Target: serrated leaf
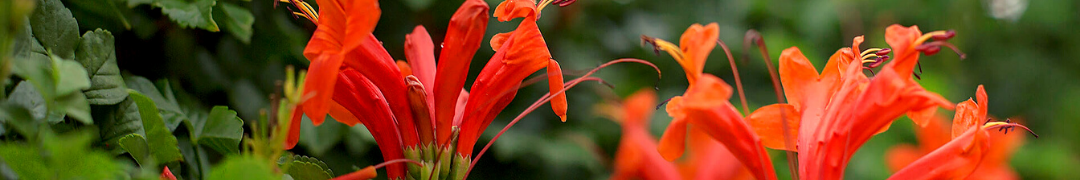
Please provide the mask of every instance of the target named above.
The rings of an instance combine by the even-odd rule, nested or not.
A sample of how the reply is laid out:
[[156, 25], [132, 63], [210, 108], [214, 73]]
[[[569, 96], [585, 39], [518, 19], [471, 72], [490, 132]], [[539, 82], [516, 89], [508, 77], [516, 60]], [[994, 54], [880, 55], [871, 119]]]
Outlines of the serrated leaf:
[[149, 4], [155, 7], [161, 8], [161, 12], [167, 16], [173, 21], [185, 28], [189, 28], [193, 27], [215, 32], [219, 31], [219, 28], [212, 16], [212, 9], [216, 3], [216, 0], [128, 0], [128, 5], [129, 7], [142, 4]]
[[92, 106], [92, 114], [96, 120], [95, 124], [100, 128], [100, 136], [105, 142], [107, 147], [115, 147], [115, 144], [118, 144], [119, 139], [130, 134], [145, 134], [141, 120], [141, 116], [139, 113], [138, 106], [129, 98], [117, 104], [109, 106]]
[[214, 106], [206, 119], [191, 119], [193, 127], [192, 137], [194, 142], [201, 145], [205, 145], [223, 154], [233, 154], [239, 152], [239, 144], [243, 134], [243, 121], [237, 116], [235, 111], [229, 109], [225, 106]]
[[128, 88], [135, 90], [150, 98], [158, 108], [160, 114], [165, 121], [166, 125], [170, 131], [174, 131], [187, 116], [180, 108], [171, 89], [167, 81], [160, 81], [157, 85], [144, 77], [136, 76], [131, 77], [125, 78], [125, 83]]
[[30, 23], [32, 27], [32, 31], [37, 40], [47, 49], [60, 56], [66, 58], [72, 58], [79, 39], [79, 28], [77, 22], [73, 17], [70, 11], [62, 4], [60, 0], [38, 0], [37, 6], [30, 17]]
[[[94, 123], [90, 114], [90, 109], [89, 104], [82, 90], [90, 87], [90, 82], [85, 70], [79, 63], [74, 61], [61, 59], [56, 56], [52, 56], [52, 66], [53, 64], [52, 74], [54, 79], [56, 96], [53, 100], [53, 107], [49, 107], [54, 111], [49, 113], [59, 113], [66, 114], [75, 119], [81, 122], [89, 124]], [[54, 122], [51, 118], [49, 122]]]
[[85, 68], [90, 79], [90, 87], [84, 91], [90, 104], [97, 105], [110, 105], [118, 103], [122, 101], [127, 97], [126, 88], [118, 67], [116, 61], [113, 35], [108, 30], [96, 29], [98, 30], [86, 32], [83, 36], [81, 41], [76, 51], [75, 59]]
[[52, 74], [52, 61], [48, 55], [36, 53], [28, 53], [22, 58], [12, 60], [12, 73], [32, 83], [35, 88], [46, 99], [51, 99], [55, 97], [55, 92], [52, 90], [56, 88]]
[[299, 155], [295, 155], [293, 159], [288, 166], [288, 169], [286, 173], [296, 179], [315, 180], [322, 180], [329, 179], [333, 178], [333, 173], [331, 169], [323, 162], [315, 158]]
[[32, 27], [29, 20], [29, 16], [22, 18], [23, 23], [19, 28], [18, 33], [15, 37], [15, 39], [12, 50], [15, 58], [20, 59], [30, 58], [29, 56], [33, 54], [41, 54], [45, 53], [45, 49], [35, 37], [32, 33]]
[[222, 25], [223, 29], [239, 39], [242, 43], [249, 44], [253, 33], [252, 27], [255, 21], [254, 16], [251, 11], [243, 7], [227, 3], [218, 3], [216, 7], [217, 10], [215, 14], [216, 22], [218, 22]]
[[51, 56], [52, 60], [52, 72], [54, 79], [56, 95], [60, 96], [67, 95], [71, 93], [79, 92], [90, 87], [90, 81], [86, 71], [82, 66], [82, 65], [77, 62], [61, 58], [57, 56]]
[[129, 96], [138, 107], [140, 116], [151, 152], [155, 158], [159, 163], [166, 163], [181, 160], [183, 158], [178, 149], [176, 137], [172, 135], [165, 125], [153, 101], [149, 98], [133, 90], [129, 90]]
[[[85, 96], [82, 92], [75, 92], [59, 97], [55, 99], [56, 107], [61, 110], [69, 117], [76, 120], [86, 124], [93, 124], [93, 120], [90, 113], [91, 109], [89, 104]], [[56, 122], [50, 119], [51, 124]]]
[[118, 145], [129, 154], [142, 166], [153, 166], [155, 165], [150, 158], [153, 158], [146, 140], [142, 135], [138, 134], [128, 134], [128, 135], [121, 137], [117, 142]]
[[275, 177], [274, 173], [268, 163], [263, 160], [253, 156], [243, 155], [233, 155], [227, 157], [221, 164], [213, 168], [206, 179], [211, 180], [224, 180], [247, 179], [280, 179], [280, 177]]
[[29, 110], [32, 119], [39, 120], [44, 119], [46, 115], [47, 109], [45, 101], [42, 96], [33, 85], [33, 84], [27, 81], [23, 81], [18, 83], [12, 92], [8, 96], [8, 98], [5, 103], [22, 107]]

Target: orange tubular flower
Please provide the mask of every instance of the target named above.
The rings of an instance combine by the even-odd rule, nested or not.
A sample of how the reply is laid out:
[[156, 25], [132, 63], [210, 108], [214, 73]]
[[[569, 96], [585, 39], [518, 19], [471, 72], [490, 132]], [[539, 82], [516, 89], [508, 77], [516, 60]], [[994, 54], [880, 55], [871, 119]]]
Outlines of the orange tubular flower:
[[718, 26], [715, 22], [705, 26], [694, 24], [683, 34], [680, 40], [681, 46], [676, 46], [669, 42], [645, 36], [645, 40], [656, 45], [657, 49], [669, 52], [672, 56], [685, 70], [690, 84], [684, 96], [676, 96], [668, 102], [666, 110], [674, 118], [662, 137], [658, 149], [659, 153], [669, 161], [679, 158], [684, 153], [687, 133], [689, 125], [693, 124], [695, 129], [703, 131], [715, 139], [719, 141], [747, 167], [757, 179], [776, 179], [771, 161], [762, 145], [762, 141], [751, 128], [729, 101], [732, 91], [731, 87], [722, 80], [712, 75], [702, 73], [707, 56], [717, 43], [718, 35]]
[[1023, 141], [1023, 134], [1017, 133], [1010, 134], [990, 132], [990, 128], [999, 128], [1024, 127], [1017, 124], [985, 121], [981, 126], [983, 119], [987, 119], [987, 95], [982, 85], [977, 88], [977, 102], [970, 99], [957, 105], [951, 131], [944, 126], [942, 120], [938, 119], [929, 122], [928, 126], [917, 129], [920, 145], [918, 149], [906, 144], [893, 147], [886, 153], [889, 167], [896, 172], [891, 179], [1019, 179], [1018, 175], [1006, 163], [1012, 153]]
[[[831, 57], [823, 72], [819, 75], [811, 64], [796, 47], [784, 51], [780, 58], [780, 77], [790, 104], [769, 105], [756, 111], [751, 115], [756, 130], [771, 148], [798, 151], [799, 159], [799, 176], [804, 179], [841, 179], [847, 163], [859, 147], [874, 135], [883, 131], [898, 117], [906, 113], [918, 124], [922, 125], [938, 106], [951, 110], [952, 104], [939, 95], [925, 90], [911, 77], [920, 53], [933, 54], [943, 46], [952, 46], [942, 41], [952, 37], [952, 32], [936, 31], [924, 35], [915, 27], [905, 27], [894, 25], [886, 29], [886, 40], [892, 49], [872, 48], [857, 54], [862, 37], [856, 37], [851, 48], [841, 49]], [[871, 63], [869, 68], [875, 67], [887, 59], [890, 51], [897, 57], [871, 79], [862, 74], [862, 63]], [[778, 145], [783, 145], [781, 121], [796, 125], [787, 131], [792, 134], [797, 134], [797, 146], [787, 148]], [[775, 114], [797, 114], [789, 117], [798, 119], [782, 119]], [[923, 43], [932, 38], [939, 41]]]
[[[496, 9], [494, 14], [501, 22], [521, 17], [525, 18], [514, 31], [495, 35], [492, 39], [491, 46], [496, 52], [478, 76], [469, 93], [469, 98], [465, 106], [466, 111], [462, 117], [461, 121], [454, 124], [461, 124], [461, 133], [457, 148], [458, 156], [466, 158], [470, 157], [475, 143], [486, 128], [496, 116], [513, 98], [522, 81], [531, 74], [546, 67], [552, 95], [563, 89], [562, 75], [557, 62], [551, 56], [543, 37], [536, 24], [539, 12], [534, 1], [519, 1], [504, 1]], [[553, 109], [560, 118], [565, 122], [566, 104], [566, 98], [564, 94], [558, 94], [551, 101]]]
[[688, 158], [679, 162], [669, 162], [656, 152], [657, 146], [656, 138], [648, 131], [648, 122], [653, 113], [656, 102], [655, 92], [650, 89], [643, 89], [626, 98], [622, 103], [611, 103], [615, 105], [604, 105], [600, 110], [622, 125], [622, 137], [614, 161], [614, 171], [610, 179], [751, 179], [750, 174], [727, 149], [704, 132], [696, 129], [689, 129], [690, 148]]
[[[551, 56], [536, 24], [539, 8], [530, 1], [509, 1], [499, 5], [494, 15], [504, 21], [520, 17], [526, 18], [515, 31], [496, 35], [491, 43], [496, 53], [486, 65], [472, 86], [472, 93], [462, 90], [470, 62], [479, 46], [487, 26], [488, 6], [483, 0], [467, 0], [452, 17], [437, 65], [435, 59], [433, 42], [424, 27], [418, 27], [406, 37], [405, 49], [407, 62], [394, 60], [371, 33], [378, 16], [378, 8], [374, 1], [328, 1], [319, 3], [324, 8], [320, 15], [303, 15], [319, 23], [319, 27], [305, 51], [305, 56], [312, 60], [310, 71], [304, 83], [304, 99], [296, 107], [286, 147], [291, 148], [296, 144], [300, 119], [304, 113], [318, 126], [327, 113], [339, 121], [351, 125], [362, 123], [372, 132], [385, 160], [407, 159], [414, 164], [386, 164], [389, 179], [448, 179], [463, 179], [472, 166], [472, 149], [480, 134], [513, 98], [526, 76], [546, 67], [551, 93], [540, 100], [537, 104], [550, 101], [555, 112], [564, 122], [567, 109], [564, 89], [593, 78], [587, 77], [591, 72], [565, 86], [559, 65]], [[375, 174], [359, 172], [347, 177], [369, 177]], [[566, 1], [546, 1], [542, 4], [568, 5]], [[640, 60], [619, 60], [608, 63], [631, 62], [648, 63]]]
[[614, 161], [614, 172], [610, 178], [614, 180], [619, 179], [633, 179], [637, 178], [658, 180], [663, 179], [680, 179], [680, 175], [676, 168], [675, 164], [666, 160], [658, 154], [654, 152], [657, 147], [656, 138], [651, 135], [648, 130], [648, 122], [653, 113], [657, 97], [654, 91], [650, 89], [642, 89], [629, 96], [621, 103], [621, 107], [613, 107], [608, 110], [613, 119], [619, 122], [622, 126], [622, 136]]

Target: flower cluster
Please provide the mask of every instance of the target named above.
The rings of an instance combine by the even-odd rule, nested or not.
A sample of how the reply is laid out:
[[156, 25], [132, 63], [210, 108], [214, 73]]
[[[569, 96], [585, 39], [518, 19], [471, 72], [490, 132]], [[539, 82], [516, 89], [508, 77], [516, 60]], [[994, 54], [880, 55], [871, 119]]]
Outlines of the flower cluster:
[[[565, 122], [567, 106], [564, 90], [584, 81], [599, 79], [588, 77], [592, 72], [571, 81], [564, 82], [559, 63], [553, 59], [536, 22], [547, 3], [565, 7], [574, 1], [552, 1], [512, 0], [504, 1], [495, 8], [493, 16], [500, 21], [523, 19], [514, 31], [494, 35], [489, 43], [495, 53], [486, 64], [467, 92], [464, 87], [471, 61], [479, 47], [487, 26], [489, 6], [483, 0], [466, 0], [451, 18], [437, 62], [432, 39], [423, 26], [418, 26], [406, 37], [404, 49], [407, 61], [395, 61], [372, 33], [381, 12], [374, 0], [345, 1], [341, 0], [319, 0], [320, 10], [316, 13], [308, 4], [293, 0], [293, 4], [302, 10], [296, 14], [317, 23], [318, 27], [303, 53], [311, 62], [292, 115], [289, 134], [284, 147], [291, 148], [297, 144], [301, 119], [305, 116], [311, 119], [314, 125], [320, 125], [328, 114], [339, 122], [349, 125], [363, 124], [372, 134], [383, 156], [388, 177], [392, 179], [464, 179], [474, 164], [473, 149], [481, 134], [494, 119], [514, 98], [519, 88], [534, 82], [524, 80], [533, 73], [545, 68], [550, 92], [521, 114], [526, 114], [549, 101], [554, 112]], [[368, 179], [376, 176], [373, 166], [338, 178], [349, 179]], [[641, 60], [621, 59], [601, 66], [593, 71], [613, 63], [626, 62], [649, 63]], [[390, 162], [410, 162], [405, 164]]]
[[[831, 56], [820, 74], [798, 48], [792, 47], [783, 51], [779, 59], [779, 79], [783, 94], [778, 93], [780, 103], [765, 106], [743, 116], [729, 101], [733, 91], [730, 85], [712, 75], [702, 73], [706, 57], [716, 44], [726, 47], [718, 38], [718, 26], [714, 23], [704, 26], [694, 23], [682, 36], [679, 45], [643, 35], [643, 41], [653, 44], [656, 51], [667, 51], [685, 70], [689, 86], [684, 95], [670, 99], [665, 110], [674, 118], [656, 145], [648, 134], [641, 135], [638, 115], [623, 115], [624, 137], [617, 156], [614, 179], [633, 177], [656, 179], [702, 178], [700, 174], [675, 174], [673, 164], [659, 159], [674, 161], [682, 157], [689, 143], [692, 162], [704, 157], [698, 153], [712, 151], [728, 151], [755, 179], [777, 179], [771, 160], [765, 148], [787, 151], [792, 162], [789, 166], [799, 179], [842, 179], [846, 166], [859, 147], [876, 134], [886, 131], [891, 123], [905, 114], [920, 127], [939, 130], [941, 126], [935, 116], [937, 108], [956, 109], [950, 138], [932, 134], [922, 151], [901, 148], [889, 154], [903, 154], [904, 158], [891, 159], [891, 166], [897, 171], [890, 179], [961, 179], [971, 176], [975, 170], [1011, 173], [1001, 162], [1008, 153], [994, 147], [1008, 148], [1009, 139], [1003, 143], [996, 140], [1015, 127], [1028, 128], [1010, 121], [992, 123], [987, 116], [986, 94], [981, 85], [978, 89], [978, 104], [971, 100], [954, 105], [939, 95], [922, 88], [916, 80], [919, 76], [914, 71], [921, 54], [934, 55], [944, 46], [956, 50], [955, 46], [945, 41], [955, 36], [954, 31], [935, 31], [923, 34], [917, 27], [894, 25], [887, 28], [885, 41], [892, 47], [859, 49], [864, 37], [855, 37], [851, 47], [841, 49]], [[714, 172], [725, 172], [723, 178], [735, 178], [739, 169], [713, 165]], [[705, 136], [723, 145], [710, 149], [698, 149], [714, 142], [699, 139]], [[761, 37], [748, 37], [748, 44], [755, 42], [763, 46]], [[654, 147], [660, 156], [648, 153]], [[863, 74], [866, 69], [874, 76]], [[885, 61], [889, 62], [875, 72]], [[637, 94], [629, 99], [638, 100]], [[997, 128], [1001, 133], [990, 131]]]

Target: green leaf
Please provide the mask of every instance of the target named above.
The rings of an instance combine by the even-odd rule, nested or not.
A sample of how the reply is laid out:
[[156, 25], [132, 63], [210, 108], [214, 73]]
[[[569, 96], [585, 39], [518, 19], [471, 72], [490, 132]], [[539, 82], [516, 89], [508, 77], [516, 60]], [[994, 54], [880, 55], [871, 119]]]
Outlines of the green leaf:
[[[122, 28], [129, 30], [131, 29], [131, 25], [124, 13], [126, 7], [120, 7], [118, 3], [119, 0], [76, 0], [72, 1], [66, 1], [73, 11], [72, 13], [79, 19], [84, 20], [83, 24], [102, 24], [102, 22], [119, 23], [124, 27]], [[97, 21], [100, 23], [88, 22], [85, 21]]]
[[108, 30], [96, 29], [98, 30], [86, 32], [83, 36], [81, 41], [77, 49], [75, 58], [86, 70], [90, 79], [90, 88], [84, 91], [90, 104], [97, 105], [110, 105], [118, 103], [124, 100], [127, 96], [126, 90], [123, 79], [120, 74], [115, 55], [113, 35]]
[[0, 123], [10, 125], [12, 129], [29, 139], [35, 139], [39, 133], [40, 121], [32, 119], [31, 111], [21, 106], [15, 105], [8, 103], [4, 103], [0, 105]]
[[129, 96], [134, 102], [138, 106], [139, 112], [150, 149], [158, 163], [166, 163], [174, 161], [182, 160], [182, 156], [179, 151], [177, 144], [177, 140], [165, 126], [164, 122], [158, 112], [157, 108], [151, 99], [133, 90], [129, 90]]
[[141, 116], [138, 110], [138, 107], [131, 98], [128, 98], [123, 101], [115, 105], [107, 106], [93, 106], [92, 110], [95, 121], [96, 119], [95, 125], [99, 126], [101, 139], [105, 142], [107, 147], [116, 147], [115, 144], [118, 144], [120, 139], [131, 134], [145, 134], [141, 120]]
[[275, 177], [274, 173], [270, 166], [269, 162], [264, 162], [264, 160], [248, 155], [233, 155], [227, 157], [221, 164], [213, 168], [211, 172], [207, 175], [206, 179], [211, 180], [224, 180], [247, 179], [280, 179], [280, 177]]
[[79, 28], [77, 22], [73, 17], [70, 11], [62, 4], [60, 0], [38, 0], [37, 6], [30, 18], [30, 23], [32, 27], [32, 32], [37, 39], [45, 48], [65, 58], [72, 58], [79, 39]]
[[186, 178], [191, 179], [204, 179], [203, 177], [210, 172], [211, 165], [206, 151], [203, 147], [192, 144], [190, 139], [181, 136], [177, 138], [179, 139], [178, 144], [180, 148], [181, 152], [184, 156], [184, 160], [183, 163], [185, 171], [184, 171]]
[[[89, 124], [93, 123], [90, 113], [90, 109], [89, 104], [82, 90], [90, 87], [90, 82], [85, 70], [78, 62], [62, 59], [56, 56], [52, 56], [52, 66], [53, 64], [52, 74], [54, 79], [56, 97], [52, 99], [55, 103], [50, 107], [51, 113], [59, 113], [66, 114], [75, 119], [81, 122]], [[51, 118], [49, 122], [54, 122]]]
[[157, 8], [161, 8], [161, 12], [167, 16], [173, 21], [185, 28], [199, 28], [214, 32], [219, 31], [219, 28], [212, 16], [212, 9], [216, 3], [216, 0], [128, 0], [128, 6], [133, 6], [141, 4], [149, 4]]
[[313, 180], [322, 180], [329, 179], [333, 178], [334, 173], [332, 171], [325, 163], [315, 158], [299, 155], [295, 155], [292, 160], [289, 164], [286, 173], [292, 177], [296, 179]]
[[47, 112], [45, 100], [35, 87], [34, 89], [33, 84], [27, 81], [19, 82], [9, 96], [5, 103], [12, 105], [19, 106], [29, 110], [32, 119], [37, 120], [45, 119], [46, 113]]
[[61, 96], [81, 91], [90, 87], [90, 80], [85, 69], [77, 62], [69, 60], [63, 59], [57, 56], [52, 56], [52, 72], [53, 76], [56, 81], [54, 81], [56, 89], [55, 88], [56, 95]]
[[56, 96], [54, 91], [55, 85], [52, 73], [52, 61], [48, 55], [36, 53], [28, 53], [22, 58], [12, 60], [12, 73], [32, 83], [44, 99], [51, 99]]
[[148, 97], [153, 101], [158, 108], [160, 114], [165, 121], [166, 125], [170, 131], [174, 131], [187, 117], [181, 109], [167, 81], [161, 80], [157, 85], [144, 77], [136, 76], [125, 78], [126, 85], [131, 89], [135, 90]]
[[[93, 124], [93, 119], [90, 113], [91, 109], [89, 104], [85, 96], [82, 92], [76, 92], [62, 96], [55, 99], [56, 105], [60, 111], [54, 111], [57, 112], [64, 112], [67, 116], [86, 124]], [[54, 120], [50, 119], [50, 123], [55, 123]], [[52, 117], [57, 117], [55, 116], [49, 116]]]
[[90, 142], [94, 137], [90, 131], [79, 131], [58, 137], [50, 132], [42, 134], [41, 145], [9, 142], [0, 144], [0, 156], [21, 179], [116, 179], [125, 174], [123, 169], [107, 154], [90, 148]]
[[119, 139], [117, 144], [124, 150], [128, 153], [142, 166], [152, 166], [157, 165], [151, 162], [153, 157], [150, 151], [149, 146], [143, 136], [139, 134], [129, 134], [124, 136]]
[[340, 142], [341, 139], [344, 135], [343, 131], [348, 127], [341, 123], [335, 123], [331, 116], [326, 116], [326, 123], [324, 123], [319, 126], [314, 126], [311, 121], [307, 116], [303, 116], [301, 128], [301, 139], [299, 143], [313, 154], [311, 155], [320, 156], [330, 150], [335, 145]]
[[233, 154], [239, 152], [239, 144], [243, 134], [243, 120], [237, 117], [235, 111], [229, 109], [225, 106], [215, 106], [211, 111], [208, 118], [199, 120], [191, 119], [192, 123], [192, 138], [195, 143], [207, 146], [223, 154]]
[[252, 36], [252, 27], [255, 21], [254, 16], [251, 11], [243, 7], [227, 3], [218, 3], [216, 7], [219, 11], [215, 11], [216, 21], [221, 23], [223, 29], [239, 39], [242, 43], [249, 44]]

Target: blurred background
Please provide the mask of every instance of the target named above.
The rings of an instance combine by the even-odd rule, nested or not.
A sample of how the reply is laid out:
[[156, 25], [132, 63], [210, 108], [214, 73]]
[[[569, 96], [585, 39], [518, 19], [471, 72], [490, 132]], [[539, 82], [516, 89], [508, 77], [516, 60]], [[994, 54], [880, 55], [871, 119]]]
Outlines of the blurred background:
[[[621, 58], [640, 58], [657, 64], [664, 74], [661, 80], [647, 65], [619, 64], [602, 70], [596, 75], [615, 86], [588, 83], [568, 91], [571, 112], [564, 124], [544, 106], [505, 133], [470, 176], [479, 179], [606, 179], [611, 173], [612, 159], [620, 137], [620, 125], [595, 113], [594, 105], [646, 88], [655, 88], [663, 100], [683, 93], [687, 85], [682, 69], [667, 54], [656, 55], [651, 47], [640, 44], [641, 34], [676, 42], [690, 24], [719, 22], [721, 36], [739, 60], [743, 52], [742, 41], [748, 28], [762, 32], [771, 57], [776, 59], [784, 48], [798, 46], [819, 69], [836, 49], [849, 46], [854, 35], [867, 35], [863, 47], [885, 47], [884, 30], [889, 24], [918, 25], [924, 32], [953, 29], [958, 36], [950, 41], [968, 56], [963, 61], [947, 50], [921, 59], [923, 71], [921, 85], [957, 103], [974, 96], [976, 85], [984, 84], [989, 95], [989, 114], [996, 117], [1016, 117], [1041, 136], [1038, 140], [1030, 137], [1009, 161], [1024, 179], [1067, 179], [1078, 176], [1075, 167], [1080, 167], [1080, 115], [1080, 39], [1077, 35], [1080, 22], [1080, 1], [1014, 0], [905, 1], [805, 0], [732, 1], [728, 0], [581, 0], [569, 6], [546, 8], [539, 22], [553, 56], [571, 78], [606, 61]], [[268, 0], [240, 1], [218, 0], [240, 8], [249, 9], [255, 22], [247, 35], [181, 27], [147, 5], [125, 10], [123, 22], [95, 12], [84, 3], [65, 2], [72, 10], [83, 32], [104, 27], [115, 34], [118, 64], [126, 73], [176, 82], [183, 91], [207, 105], [228, 105], [236, 109], [244, 120], [257, 118], [260, 109], [269, 107], [269, 95], [281, 91], [274, 83], [283, 79], [285, 66], [307, 67], [301, 52], [315, 27], [310, 21], [292, 16], [289, 6]], [[381, 162], [381, 156], [364, 127], [329, 123], [314, 128], [306, 121], [299, 147], [292, 152], [313, 156], [324, 161], [339, 175], [352, 171], [354, 166], [361, 167]], [[375, 33], [393, 57], [404, 60], [403, 45], [405, 35], [418, 25], [424, 25], [437, 43], [442, 41], [450, 17], [463, 0], [402, 0], [379, 2], [383, 12]], [[846, 179], [884, 179], [891, 174], [884, 163], [884, 151], [897, 143], [916, 143], [911, 122], [903, 118], [894, 122], [891, 130], [874, 137], [856, 153], [848, 167]], [[768, 73], [757, 51], [751, 51], [750, 59], [737, 61], [751, 109], [776, 102]], [[511, 105], [496, 119], [476, 146], [481, 146], [516, 115], [548, 90], [543, 83], [523, 89]], [[483, 44], [472, 63], [467, 88], [493, 52], [487, 43], [493, 34], [510, 31], [521, 21], [499, 22], [492, 18]], [[704, 71], [734, 82], [722, 50], [715, 49]], [[659, 137], [671, 118], [661, 110], [654, 115], [650, 128]], [[788, 177], [783, 153], [771, 150], [778, 173]], [[493, 11], [500, 0], [486, 0]], [[944, 110], [939, 113], [951, 118], [952, 113]]]

